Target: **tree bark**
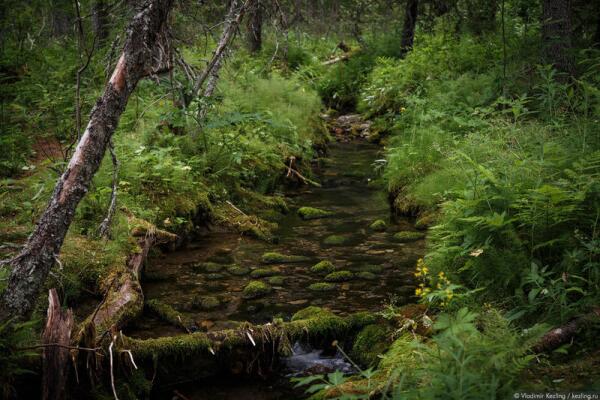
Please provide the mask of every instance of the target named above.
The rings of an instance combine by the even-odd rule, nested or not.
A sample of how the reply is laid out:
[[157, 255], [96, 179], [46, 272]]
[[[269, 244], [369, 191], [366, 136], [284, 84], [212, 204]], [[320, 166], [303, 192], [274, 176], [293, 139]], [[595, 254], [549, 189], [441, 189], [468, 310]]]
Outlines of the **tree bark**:
[[92, 25], [93, 31], [99, 43], [103, 43], [107, 38], [109, 33], [108, 24], [107, 5], [105, 0], [95, 0], [92, 6]]
[[551, 64], [559, 71], [569, 76], [573, 76], [575, 68], [572, 53], [572, 47], [571, 6], [571, 0], [543, 0], [542, 9], [542, 41], [544, 62]]
[[600, 308], [595, 308], [589, 313], [574, 319], [562, 326], [551, 330], [544, 335], [533, 349], [534, 351], [539, 353], [552, 351], [574, 339], [579, 332], [593, 323], [600, 321]]
[[401, 45], [401, 51], [403, 55], [407, 53], [412, 48], [414, 41], [414, 37], [416, 24], [418, 13], [418, 0], [407, 0], [405, 14], [404, 23], [402, 32]]
[[68, 377], [70, 353], [68, 347], [70, 343], [71, 334], [74, 324], [72, 309], [62, 310], [56, 289], [49, 290], [49, 302], [46, 325], [43, 334], [42, 341], [45, 346], [43, 352], [43, 372], [42, 395], [42, 400], [57, 400], [64, 399], [66, 394], [66, 385]]
[[248, 10], [247, 28], [246, 37], [248, 49], [251, 53], [255, 53], [259, 52], [262, 48], [262, 6], [260, 0], [255, 0]]
[[130, 96], [140, 79], [157, 71], [155, 65], [158, 43], [174, 0], [153, 0], [145, 2], [128, 27], [123, 51], [103, 94], [92, 109], [89, 122], [65, 171], [58, 181], [48, 205], [20, 254], [10, 261], [12, 271], [0, 307], [0, 319], [4, 320], [10, 317], [26, 318], [33, 309], [35, 302], [51, 268], [57, 258], [69, 227], [74, 217], [77, 206], [88, 190], [92, 180], [102, 161], [108, 144], [116, 128]]

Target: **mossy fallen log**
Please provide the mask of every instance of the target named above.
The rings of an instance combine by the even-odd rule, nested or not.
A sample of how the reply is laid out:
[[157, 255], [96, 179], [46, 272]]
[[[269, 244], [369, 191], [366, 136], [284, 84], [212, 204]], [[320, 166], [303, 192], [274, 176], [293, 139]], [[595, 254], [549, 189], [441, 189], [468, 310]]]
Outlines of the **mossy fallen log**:
[[304, 319], [295, 318], [289, 322], [277, 321], [263, 325], [241, 324], [238, 328], [212, 332], [197, 332], [192, 334], [151, 339], [137, 339], [124, 337], [123, 348], [129, 349], [138, 364], [153, 365], [157, 362], [160, 367], [159, 374], [163, 382], [186, 376], [190, 379], [204, 378], [224, 373], [256, 372], [263, 373], [274, 365], [279, 357], [290, 355], [293, 343], [297, 341], [306, 341], [318, 346], [330, 346], [333, 341], [351, 338], [363, 327], [374, 323], [377, 318], [373, 314], [362, 312], [343, 317], [337, 316], [330, 312], [316, 307], [310, 307], [306, 313], [297, 314]]

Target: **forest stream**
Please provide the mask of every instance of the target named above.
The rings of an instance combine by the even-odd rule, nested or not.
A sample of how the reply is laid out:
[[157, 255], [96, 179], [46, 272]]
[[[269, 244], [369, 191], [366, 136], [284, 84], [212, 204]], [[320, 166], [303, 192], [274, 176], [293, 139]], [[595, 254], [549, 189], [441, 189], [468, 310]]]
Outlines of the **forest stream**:
[[[265, 324], [275, 318], [289, 319], [297, 311], [311, 305], [324, 307], [342, 316], [356, 311], [380, 311], [385, 303], [405, 304], [414, 296], [415, 283], [413, 273], [415, 262], [424, 252], [424, 240], [400, 243], [392, 236], [399, 231], [414, 231], [414, 225], [409, 219], [392, 217], [385, 191], [372, 184], [376, 176], [375, 162], [381, 147], [363, 140], [355, 139], [350, 141], [337, 141], [331, 144], [327, 156], [314, 174], [322, 187], [306, 185], [284, 193], [291, 210], [279, 220], [276, 244], [230, 233], [210, 233], [182, 250], [162, 255], [151, 260], [145, 271], [144, 292], [147, 300], [156, 299], [171, 306], [180, 313], [183, 319], [190, 322], [189, 331], [211, 331], [234, 327], [242, 321]], [[345, 363], [341, 357], [319, 357], [318, 351], [296, 347], [294, 356], [287, 362], [289, 375], [320, 364], [342, 370]], [[256, 392], [256, 398], [280, 398], [281, 393], [254, 383], [248, 388], [219, 387], [218, 383], [211, 382], [210, 388], [194, 386], [198, 398], [224, 399], [235, 398], [235, 391]], [[132, 337], [147, 338], [183, 334], [180, 329], [163, 322], [149, 313], [126, 332]], [[351, 272], [337, 282], [324, 282], [324, 275], [311, 271], [311, 267], [323, 260], [329, 260], [337, 270]], [[273, 288], [269, 293], [256, 299], [244, 299], [243, 289], [251, 280], [262, 280]], [[305, 220], [299, 216], [297, 210], [308, 206], [331, 212], [329, 217]], [[264, 262], [264, 254], [273, 252], [289, 256], [301, 256], [294, 262]], [[385, 227], [371, 228], [372, 222], [385, 220]], [[327, 283], [326, 290], [315, 290], [314, 284]]]

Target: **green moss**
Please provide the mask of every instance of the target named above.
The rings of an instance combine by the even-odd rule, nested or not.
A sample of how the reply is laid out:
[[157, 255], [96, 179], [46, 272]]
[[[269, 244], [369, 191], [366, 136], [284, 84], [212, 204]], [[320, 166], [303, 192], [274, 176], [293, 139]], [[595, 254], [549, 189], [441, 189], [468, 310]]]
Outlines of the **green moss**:
[[356, 273], [355, 277], [358, 279], [363, 280], [373, 280], [377, 279], [377, 277], [374, 273], [367, 271], [363, 271]]
[[288, 263], [293, 263], [309, 261], [310, 259], [307, 257], [303, 256], [289, 255], [285, 255], [280, 253], [274, 252], [268, 252], [263, 254], [261, 259], [263, 263], [267, 264]]
[[154, 299], [146, 300], [145, 306], [148, 311], [157, 316], [164, 321], [175, 326], [182, 326], [183, 322], [181, 316], [179, 312], [169, 305], [158, 300]]
[[285, 278], [282, 276], [273, 276], [268, 279], [269, 284], [275, 286], [282, 286], [285, 282]]
[[416, 220], [415, 224], [415, 228], [420, 230], [424, 230], [426, 229], [434, 223], [436, 218], [436, 214], [432, 212], [426, 212], [428, 213], [424, 213]]
[[393, 239], [398, 242], [410, 242], [419, 240], [424, 238], [425, 234], [421, 232], [406, 231], [402, 231], [395, 234], [394, 233]]
[[227, 272], [231, 274], [231, 275], [240, 276], [246, 275], [250, 273], [250, 269], [247, 267], [245, 267], [237, 265], [231, 265], [227, 267]]
[[243, 291], [243, 297], [247, 299], [252, 299], [260, 297], [269, 294], [272, 290], [270, 286], [263, 282], [259, 281], [252, 281], [247, 284]]
[[321, 274], [327, 274], [332, 272], [336, 269], [332, 262], [331, 262], [327, 260], [323, 260], [311, 267], [310, 271], [314, 273]]
[[217, 263], [211, 262], [198, 262], [193, 264], [192, 263], [191, 267], [194, 271], [204, 273], [204, 272], [211, 273], [217, 273], [221, 271], [224, 267], [223, 265]]
[[329, 274], [323, 279], [328, 282], [342, 282], [351, 280], [354, 276], [352, 272], [344, 270], [340, 271], [336, 271]]
[[260, 268], [253, 270], [249, 275], [253, 278], [259, 278], [271, 276], [275, 275], [279, 272], [277, 271], [272, 269], [264, 268]]
[[334, 290], [336, 287], [336, 285], [332, 283], [322, 282], [317, 282], [319, 283], [314, 283], [308, 286], [309, 290], [321, 292], [330, 291]]
[[379, 369], [389, 374], [396, 370], [405, 371], [409, 371], [414, 368], [414, 366], [417, 361], [413, 345], [414, 339], [410, 334], [406, 333], [393, 342], [389, 349], [382, 358], [379, 364]]
[[303, 320], [312, 318], [316, 317], [329, 316], [335, 316], [330, 310], [315, 306], [309, 306], [302, 309], [297, 312], [292, 316], [291, 321]]
[[192, 303], [194, 307], [204, 310], [212, 310], [218, 308], [221, 304], [219, 300], [215, 297], [211, 296], [199, 296], [194, 298]]
[[338, 235], [330, 235], [324, 239], [324, 244], [329, 245], [335, 246], [336, 245], [341, 245], [345, 244], [348, 240], [348, 238], [344, 236]]
[[333, 215], [333, 213], [328, 211], [316, 208], [308, 207], [300, 207], [302, 208], [298, 209], [298, 213], [301, 218], [305, 220], [309, 220], [329, 217]]
[[356, 337], [350, 354], [352, 359], [359, 364], [368, 367], [375, 366], [379, 361], [379, 355], [385, 352], [389, 346], [387, 330], [382, 326], [376, 324], [372, 324], [364, 327]]
[[369, 227], [371, 230], [376, 231], [385, 231], [387, 227], [387, 223], [383, 220], [381, 219], [377, 219], [379, 220], [375, 220]]

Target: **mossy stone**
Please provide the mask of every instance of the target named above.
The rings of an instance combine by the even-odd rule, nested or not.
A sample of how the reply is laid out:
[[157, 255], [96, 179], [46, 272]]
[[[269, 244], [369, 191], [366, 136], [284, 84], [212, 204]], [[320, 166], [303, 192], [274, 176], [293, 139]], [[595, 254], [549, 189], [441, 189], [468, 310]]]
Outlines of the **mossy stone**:
[[400, 242], [411, 242], [419, 240], [424, 238], [425, 234], [421, 232], [407, 231], [402, 231], [397, 233], [393, 235], [393, 237], [395, 241]]
[[227, 272], [235, 276], [241, 276], [246, 275], [250, 273], [250, 269], [247, 267], [245, 267], [237, 265], [230, 265], [232, 266], [227, 267]]
[[378, 277], [373, 273], [368, 271], [362, 271], [357, 273], [356, 272], [355, 276], [357, 279], [364, 280], [374, 280]]
[[383, 220], [381, 219], [377, 219], [379, 220], [375, 220], [369, 227], [371, 230], [380, 232], [385, 231], [387, 227], [387, 223]]
[[263, 263], [268, 264], [291, 263], [295, 263], [309, 261], [309, 258], [304, 256], [289, 255], [285, 255], [280, 253], [274, 252], [268, 252], [263, 254], [261, 259]]
[[372, 324], [364, 327], [357, 335], [351, 351], [351, 358], [359, 364], [368, 367], [376, 366], [380, 360], [379, 355], [384, 353], [388, 347], [388, 339], [387, 330], [381, 326], [376, 324]]
[[291, 321], [305, 320], [323, 316], [332, 317], [335, 315], [330, 311], [321, 307], [313, 306], [309, 306], [302, 309], [297, 312], [292, 316]]
[[198, 296], [193, 299], [193, 305], [197, 308], [199, 308], [203, 310], [212, 310], [217, 308], [220, 306], [220, 302], [217, 297], [211, 296]]
[[317, 274], [328, 274], [332, 272], [336, 269], [333, 263], [327, 260], [323, 260], [311, 267], [310, 271]]
[[317, 282], [319, 283], [314, 283], [308, 286], [309, 290], [321, 292], [330, 291], [334, 290], [336, 287], [336, 285], [332, 283], [324, 282]]
[[328, 282], [342, 282], [351, 280], [354, 276], [352, 272], [345, 270], [341, 270], [343, 271], [336, 271], [329, 274], [323, 279]]
[[271, 276], [275, 275], [278, 271], [272, 269], [264, 268], [260, 268], [253, 270], [249, 275], [253, 278], [259, 278]]
[[260, 297], [269, 294], [272, 290], [270, 286], [265, 283], [261, 281], [250, 281], [243, 290], [243, 297], [247, 299], [252, 299]]
[[282, 286], [285, 282], [285, 278], [282, 276], [271, 276], [268, 280], [269, 284], [275, 286]]
[[222, 271], [225, 267], [224, 265], [214, 262], [206, 262], [201, 264], [201, 266], [204, 272], [211, 273], [217, 273]]
[[309, 220], [329, 217], [333, 215], [332, 212], [316, 208], [310, 207], [302, 207], [297, 211], [300, 217], [305, 220]]
[[344, 236], [338, 235], [330, 235], [324, 239], [324, 244], [333, 246], [337, 245], [341, 245], [345, 244], [348, 240], [348, 238]]
[[210, 281], [220, 280], [226, 277], [224, 276], [226, 275], [219, 273], [210, 273], [205, 275], [205, 278]]
[[362, 265], [356, 269], [360, 272], [369, 272], [375, 274], [381, 273], [383, 271], [383, 267], [379, 265], [367, 264], [366, 265]]

